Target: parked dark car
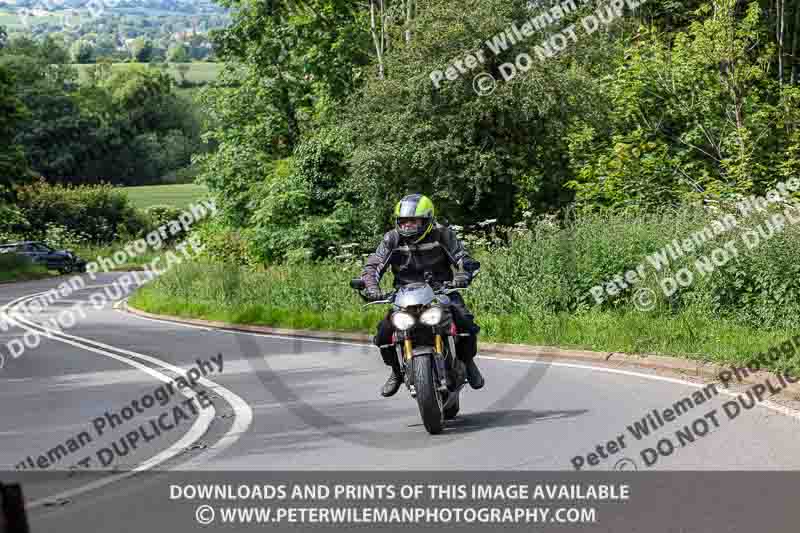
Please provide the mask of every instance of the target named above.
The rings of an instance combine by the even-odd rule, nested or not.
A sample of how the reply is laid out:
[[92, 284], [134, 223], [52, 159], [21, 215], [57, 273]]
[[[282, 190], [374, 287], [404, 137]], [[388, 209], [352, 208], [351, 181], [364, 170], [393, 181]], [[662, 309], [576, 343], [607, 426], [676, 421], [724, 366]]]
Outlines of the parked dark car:
[[63, 274], [74, 272], [85, 272], [87, 262], [77, 256], [70, 250], [56, 250], [41, 242], [28, 241], [0, 245], [0, 254], [8, 253], [12, 253], [28, 257], [35, 264], [42, 265], [51, 270], [56, 270]]

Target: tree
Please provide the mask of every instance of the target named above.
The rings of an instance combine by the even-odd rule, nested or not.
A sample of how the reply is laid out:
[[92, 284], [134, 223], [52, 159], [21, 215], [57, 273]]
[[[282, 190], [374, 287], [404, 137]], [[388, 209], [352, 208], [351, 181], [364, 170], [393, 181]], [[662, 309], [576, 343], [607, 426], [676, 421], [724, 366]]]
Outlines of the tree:
[[115, 45], [113, 37], [109, 35], [102, 35], [98, 37], [94, 51], [95, 58], [109, 58], [113, 56], [115, 51]]
[[[101, 181], [130, 184], [153, 182], [170, 172], [188, 165], [192, 152], [201, 149], [200, 132], [190, 104], [172, 94], [172, 80], [167, 74], [137, 65], [115, 72], [108, 61], [101, 61], [89, 69], [89, 83], [78, 84], [75, 66], [48, 62], [65, 58], [56, 43], [45, 40], [40, 44], [26, 40], [14, 40], [0, 56], [0, 66], [15, 74], [15, 96], [31, 111], [13, 125], [13, 143], [0, 137], [1, 151], [9, 146], [9, 154], [21, 145], [32, 169], [49, 181], [72, 183], [89, 183]], [[0, 124], [12, 123], [0, 116]], [[12, 161], [10, 156], [0, 157], [4, 161]]]
[[180, 63], [176, 65], [176, 68], [179, 73], [181, 80], [181, 85], [184, 86], [186, 85], [186, 75], [190, 69], [190, 65], [186, 63]]
[[[492, 217], [507, 225], [519, 221], [526, 211], [553, 211], [569, 203], [573, 194], [562, 186], [573, 176], [566, 164], [566, 137], [572, 121], [590, 112], [596, 102], [586, 97], [574, 98], [575, 94], [592, 94], [593, 78], [605, 75], [608, 51], [614, 49], [605, 42], [592, 42], [593, 64], [586, 65], [585, 54], [573, 48], [570, 53], [539, 61], [531, 49], [554, 29], [539, 32], [495, 55], [484, 44], [485, 38], [505, 31], [512, 22], [531, 18], [524, 3], [504, 0], [477, 0], [459, 3], [446, 0], [418, 3], [409, 18], [409, 3], [404, 4], [405, 25], [399, 24], [398, 1], [385, 24], [386, 46], [384, 79], [370, 75], [365, 86], [349, 104], [352, 110], [337, 118], [354, 147], [330, 153], [326, 166], [334, 156], [343, 160], [351, 175], [344, 179], [345, 187], [357, 191], [375, 225], [385, 224], [394, 198], [411, 191], [422, 191], [432, 195], [446, 218], [460, 224]], [[437, 87], [431, 81], [431, 75], [482, 47], [486, 60], [468, 74]], [[524, 52], [534, 56], [527, 72], [504, 84], [498, 67]], [[494, 94], [477, 96], [472, 82], [477, 74], [492, 75], [498, 82]], [[571, 16], [578, 22], [585, 11]], [[560, 27], [572, 22], [564, 19]]]
[[131, 45], [131, 53], [133, 58], [140, 63], [146, 63], [150, 61], [153, 55], [153, 46], [151, 40], [141, 37], [134, 39]]
[[[370, 38], [361, 16], [352, 10], [352, 2], [348, 0], [307, 0], [309, 9], [300, 16], [295, 16], [292, 7], [283, 2], [248, 2], [233, 0], [229, 5], [239, 8], [234, 24], [214, 34], [214, 43], [217, 54], [230, 63], [243, 63], [229, 78], [231, 83], [242, 87], [242, 93], [257, 94], [269, 109], [263, 108], [270, 131], [267, 141], [279, 158], [284, 157], [294, 149], [301, 136], [300, 116], [315, 100], [321, 103], [346, 98], [357, 84], [360, 69], [369, 63]], [[228, 92], [234, 100], [239, 97]]]
[[190, 57], [185, 45], [181, 43], [173, 43], [169, 48], [167, 54], [167, 61], [174, 63], [186, 63], [190, 61]]
[[4, 26], [0, 26], [0, 50], [1, 50], [5, 47], [7, 40], [8, 36], [6, 30]]
[[17, 96], [15, 90], [15, 82], [12, 72], [0, 64], [0, 200], [9, 200], [13, 198], [13, 187], [27, 180], [29, 174], [23, 148], [16, 140], [17, 127], [26, 116], [26, 110], [22, 102]]
[[700, 16], [683, 31], [666, 35], [653, 31], [639, 37], [636, 47], [628, 47], [614, 74], [598, 85], [598, 93], [614, 103], [597, 123], [574, 128], [570, 152], [576, 179], [568, 184], [577, 191], [578, 202], [587, 209], [607, 207], [617, 210], [650, 210], [691, 201], [719, 201], [737, 193], [763, 192], [783, 176], [792, 176], [800, 169], [800, 109], [797, 104], [800, 91], [771, 78], [770, 65], [776, 59], [774, 47], [762, 41], [768, 22], [757, 2], [744, 5], [736, 0], [715, 0], [696, 12]]
[[70, 54], [73, 63], [84, 64], [92, 63], [94, 59], [94, 49], [90, 43], [84, 40], [76, 40], [70, 48]]
[[370, 10], [370, 32], [373, 40], [378, 68], [378, 79], [384, 79], [385, 74], [384, 56], [388, 41], [388, 36], [386, 30], [388, 15], [384, 0], [370, 0], [369, 4]]
[[113, 61], [108, 58], [100, 58], [95, 64], [87, 69], [88, 81], [88, 85], [93, 86], [98, 86], [105, 82], [112, 74], [112, 69]]
[[[326, 114], [345, 101], [360, 83], [362, 69], [368, 65], [371, 45], [365, 10], [354, 10], [352, 0], [307, 0], [308, 8], [301, 13], [285, 2], [256, 2], [232, 0], [225, 3], [235, 11], [233, 23], [224, 29], [212, 32], [215, 53], [229, 64], [215, 85], [204, 91], [201, 98], [212, 128], [206, 138], [219, 147], [217, 151], [199, 159], [204, 179], [213, 190], [221, 192], [227, 213], [235, 225], [247, 225], [253, 211], [253, 202], [256, 189], [267, 195], [267, 189], [258, 189], [274, 170], [272, 162], [289, 158], [302, 140], [304, 128], [315, 128], [313, 117]], [[304, 190], [305, 184], [294, 182], [276, 186], [276, 191], [286, 186], [293, 191]]]
[[38, 57], [40, 57], [44, 63], [51, 65], [57, 64], [62, 65], [70, 63], [70, 57], [64, 43], [49, 35], [43, 39], [38, 47]]

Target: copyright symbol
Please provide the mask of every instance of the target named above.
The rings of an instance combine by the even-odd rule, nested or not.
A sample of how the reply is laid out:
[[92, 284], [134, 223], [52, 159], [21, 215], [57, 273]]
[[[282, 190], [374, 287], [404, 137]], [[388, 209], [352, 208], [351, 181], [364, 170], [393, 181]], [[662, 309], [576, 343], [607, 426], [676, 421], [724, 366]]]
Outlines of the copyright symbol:
[[497, 85], [495, 78], [490, 73], [479, 73], [473, 80], [473, 90], [480, 96], [487, 96], [493, 93]]
[[65, 11], [61, 18], [62, 25], [66, 30], [74, 31], [80, 29], [81, 25], [81, 15], [79, 11], [72, 9], [74, 10]]
[[34, 16], [32, 11], [27, 8], [23, 8], [18, 11], [18, 17], [25, 28], [29, 28], [32, 24], [30, 21], [31, 17]]
[[215, 512], [213, 508], [209, 505], [202, 505], [196, 509], [195, 516], [198, 523], [202, 525], [209, 525], [214, 521], [215, 517]]
[[97, 18], [103, 14], [105, 10], [105, 4], [100, 0], [90, 0], [86, 7], [90, 14], [91, 18]]
[[640, 288], [634, 296], [634, 305], [637, 310], [645, 312], [650, 311], [656, 306], [656, 292], [649, 288]]
[[637, 465], [632, 459], [628, 458], [621, 459], [615, 464], [613, 469], [616, 471], [637, 471], [638, 469]]

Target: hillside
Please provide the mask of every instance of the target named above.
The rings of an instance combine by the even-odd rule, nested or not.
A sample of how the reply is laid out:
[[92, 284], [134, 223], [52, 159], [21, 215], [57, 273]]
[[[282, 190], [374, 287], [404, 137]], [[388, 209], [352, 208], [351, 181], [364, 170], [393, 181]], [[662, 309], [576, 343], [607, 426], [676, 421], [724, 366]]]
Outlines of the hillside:
[[146, 54], [145, 60], [165, 58], [178, 47], [183, 50], [179, 60], [204, 59], [213, 53], [209, 37], [211, 31], [225, 27], [231, 20], [227, 10], [208, 0], [177, 1], [167, 0], [108, 0], [103, 2], [80, 0], [47, 1], [35, 0], [0, 0], [0, 26], [4, 26], [11, 36], [27, 36], [37, 38], [49, 36], [61, 42], [66, 49], [74, 48], [75, 62], [88, 63], [104, 57], [117, 61], [136, 56], [139, 50], [146, 44], [153, 53]]

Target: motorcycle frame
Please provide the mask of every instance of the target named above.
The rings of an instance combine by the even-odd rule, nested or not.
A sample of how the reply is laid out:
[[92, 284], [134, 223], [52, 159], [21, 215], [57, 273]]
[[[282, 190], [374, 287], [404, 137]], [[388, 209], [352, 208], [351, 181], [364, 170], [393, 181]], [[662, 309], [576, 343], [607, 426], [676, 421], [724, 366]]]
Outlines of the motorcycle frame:
[[[418, 326], [405, 330], [395, 329], [393, 333], [395, 350], [401, 367], [404, 371], [405, 376], [404, 381], [413, 398], [417, 392], [412, 388], [410, 367], [414, 359], [422, 356], [433, 357], [432, 370], [439, 383], [435, 391], [435, 395], [442, 413], [454, 404], [459, 398], [461, 389], [465, 386], [466, 380], [462, 379], [459, 383], [454, 384], [454, 390], [451, 390], [448, 381], [449, 377], [445, 364], [445, 358], [448, 354], [452, 359], [454, 365], [459, 365], [456, 349], [455, 337], [472, 335], [469, 333], [459, 333], [454, 326], [453, 311], [446, 298], [439, 303], [447, 317], [435, 326], [426, 326], [433, 329], [434, 337], [434, 345], [431, 351], [420, 351], [415, 355], [411, 337], [412, 333]], [[368, 302], [365, 307], [376, 304], [392, 304], [392, 311], [386, 316], [391, 322], [391, 317], [394, 313], [405, 310], [394, 303], [394, 294], [380, 301], [369, 301], [364, 294], [365, 283], [360, 279], [351, 280], [351, 288], [358, 290], [361, 297]], [[445, 296], [466, 287], [449, 287], [441, 294]], [[447, 391], [447, 399], [442, 403], [442, 395]], [[472, 274], [473, 280], [480, 271], [476, 269]], [[430, 284], [430, 276], [426, 274], [426, 283]], [[445, 349], [444, 337], [447, 337], [447, 349]]]

